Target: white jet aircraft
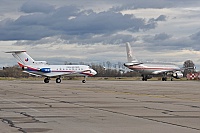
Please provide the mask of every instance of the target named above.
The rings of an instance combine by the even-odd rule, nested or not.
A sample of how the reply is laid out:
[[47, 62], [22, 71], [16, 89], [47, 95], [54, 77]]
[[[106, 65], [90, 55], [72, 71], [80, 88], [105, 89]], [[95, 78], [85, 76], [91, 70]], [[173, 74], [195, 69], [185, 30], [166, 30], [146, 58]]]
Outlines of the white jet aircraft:
[[84, 80], [82, 80], [82, 84], [86, 82], [86, 77], [91, 76], [93, 76], [97, 74], [97, 72], [88, 66], [86, 65], [50, 65], [45, 61], [36, 61], [31, 58], [26, 52], [27, 51], [11, 51], [5, 53], [12, 53], [12, 54], [16, 59], [20, 67], [24, 70], [23, 72], [29, 73], [29, 74], [37, 76], [42, 76], [46, 77], [44, 80], [45, 83], [49, 83], [50, 78], [53, 77], [57, 77], [56, 79], [56, 83], [61, 83], [61, 77], [66, 76], [84, 76]]
[[162, 80], [162, 81], [166, 81], [167, 79], [167, 75], [170, 74], [171, 74], [171, 80], [173, 80], [173, 78], [179, 79], [183, 77], [182, 69], [177, 66], [177, 65], [166, 63], [144, 63], [140, 62], [133, 56], [131, 47], [129, 43], [126, 43], [127, 57], [128, 62], [123, 65], [130, 69], [140, 73], [143, 81], [147, 81], [147, 79], [149, 79], [153, 77], [153, 75], [163, 74], [161, 75], [163, 75]]

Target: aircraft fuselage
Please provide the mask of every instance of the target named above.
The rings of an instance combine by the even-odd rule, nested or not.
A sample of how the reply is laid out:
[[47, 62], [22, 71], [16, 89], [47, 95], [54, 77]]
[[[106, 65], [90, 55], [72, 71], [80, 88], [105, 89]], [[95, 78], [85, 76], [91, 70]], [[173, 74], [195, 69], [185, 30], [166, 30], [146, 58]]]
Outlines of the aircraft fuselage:
[[153, 72], [160, 71], [172, 71], [170, 72], [176, 71], [180, 71], [180, 68], [177, 66], [173, 64], [166, 64], [162, 63], [164, 64], [161, 63], [157, 64], [159, 63], [153, 64], [155, 63], [143, 63], [143, 64], [128, 66], [126, 66], [130, 69], [145, 75], [151, 75], [158, 74]]
[[79, 76], [83, 76], [87, 75], [88, 76], [92, 76], [96, 74], [96, 71], [95, 71], [88, 66], [86, 65], [39, 65], [41, 66], [37, 65], [36, 66], [32, 65], [33, 66], [24, 66], [23, 70], [33, 74], [46, 76], [47, 77], [53, 77], [55, 75], [64, 75]]

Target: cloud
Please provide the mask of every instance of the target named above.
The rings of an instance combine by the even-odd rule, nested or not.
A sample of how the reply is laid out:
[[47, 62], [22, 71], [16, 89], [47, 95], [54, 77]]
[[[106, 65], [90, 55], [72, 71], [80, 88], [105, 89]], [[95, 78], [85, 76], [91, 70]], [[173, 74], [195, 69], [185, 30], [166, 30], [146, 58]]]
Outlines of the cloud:
[[176, 51], [186, 49], [193, 50], [197, 51], [200, 50], [200, 46], [197, 41], [192, 40], [191, 38], [187, 36], [188, 37], [181, 37], [177, 38], [171, 35], [169, 35], [165, 33], [159, 33], [161, 34], [151, 35], [145, 35], [141, 37], [143, 44], [142, 46], [146, 49], [153, 52], [158, 51], [164, 51], [162, 52], [168, 51], [168, 52], [172, 51]]
[[196, 33], [191, 35], [190, 38], [193, 40], [200, 41], [200, 31]]
[[66, 39], [65, 43], [74, 44], [72, 43], [83, 44], [123, 44], [128, 41], [129, 42], [131, 42], [135, 40], [135, 38], [131, 35], [120, 34], [108, 35], [107, 34], [103, 35], [99, 35], [93, 36], [93, 33], [92, 35], [88, 35], [88, 34], [83, 37], [84, 36], [64, 36], [60, 38], [64, 38], [65, 41]]
[[[0, 7], [0, 49], [4, 51], [23, 49], [33, 53], [30, 54], [39, 59], [41, 59], [50, 53], [55, 53], [46, 60], [53, 62], [61, 60], [58, 64], [62, 64], [64, 60], [75, 62], [82, 61], [95, 62], [103, 62], [104, 60], [115, 61], [125, 61], [126, 59], [124, 43], [128, 41], [131, 42], [139, 57], [143, 61], [152, 59], [156, 61], [168, 61], [179, 62], [188, 59], [193, 59], [196, 64], [199, 55], [189, 54], [184, 51], [196, 51], [200, 50], [199, 39], [200, 35], [199, 30], [199, 10], [200, 0], [194, 0], [128, 0], [124, 1], [120, 0], [103, 0], [99, 1], [83, 0], [70, 1], [56, 0], [30, 0], [10, 1], [2, 0]], [[16, 61], [7, 59], [7, 55], [2, 54], [0, 55], [5, 59], [4, 64], [10, 61], [13, 63]]]
[[166, 16], [164, 15], [160, 15], [159, 17], [154, 20], [156, 21], [166, 21]]
[[[113, 41], [107, 37], [103, 37], [103, 34], [112, 37], [110, 38], [115, 38], [113, 34], [117, 34], [122, 31], [128, 31], [133, 33], [141, 30], [145, 30], [154, 29], [157, 25], [157, 19], [153, 19], [149, 21], [142, 18], [137, 18], [132, 15], [128, 14], [123, 15], [122, 13], [118, 12], [114, 12], [111, 10], [99, 12], [98, 13], [91, 10], [82, 10], [74, 6], [66, 6], [55, 8], [49, 4], [31, 1], [29, 1], [22, 5], [21, 10], [26, 14], [21, 16], [16, 19], [5, 19], [0, 22], [0, 40], [39, 40], [46, 37], [57, 36], [66, 36], [63, 39], [67, 38], [69, 42], [73, 42], [75, 39], [73, 38], [81, 38], [86, 37], [85, 40], [89, 40], [93, 41], [96, 35], [99, 35], [105, 39], [104, 42], [112, 43]], [[89, 41], [85, 41], [85, 43], [89, 43]], [[126, 36], [127, 35], [123, 35], [122, 38]], [[72, 37], [71, 40], [68, 36]]]
[[123, 6], [119, 7], [116, 7], [116, 9], [123, 9], [125, 10], [130, 8], [139, 9], [144, 8], [142, 9], [148, 8], [152, 8], [157, 9], [166, 8], [183, 7], [193, 6], [198, 7], [200, 3], [200, 1], [198, 0], [147, 0], [149, 1], [145, 0], [128, 0], [124, 1], [120, 0], [108, 0], [113, 2], [111, 3], [120, 3], [119, 6], [120, 4]]
[[43, 2], [35, 2], [34, 0], [30, 0], [26, 2], [25, 2], [20, 9], [22, 12], [27, 13], [34, 13], [38, 12], [45, 13], [49, 13], [53, 11], [54, 10], [54, 6], [47, 4]]
[[160, 8], [169, 7], [173, 5], [173, 2], [172, 1], [162, 0], [147, 0], [149, 1], [145, 0], [128, 0], [124, 1], [118, 0], [112, 0], [112, 1], [117, 3], [121, 3], [121, 6], [114, 7], [113, 10], [126, 10], [133, 9], [148, 8]]
[[165, 33], [159, 33], [161, 34], [157, 34], [154, 36], [154, 40], [165, 40], [170, 38], [172, 36]]

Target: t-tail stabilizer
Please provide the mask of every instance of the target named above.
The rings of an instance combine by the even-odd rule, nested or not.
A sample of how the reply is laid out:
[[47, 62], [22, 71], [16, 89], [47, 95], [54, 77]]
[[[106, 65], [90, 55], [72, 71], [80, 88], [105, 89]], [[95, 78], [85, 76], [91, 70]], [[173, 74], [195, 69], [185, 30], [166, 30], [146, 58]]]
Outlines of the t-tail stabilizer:
[[10, 51], [5, 53], [12, 53], [12, 54], [15, 58], [17, 60], [18, 64], [27, 65], [33, 65], [35, 61], [25, 52], [27, 51]]
[[12, 54], [15, 58], [20, 66], [23, 67], [21, 66], [26, 66], [41, 65], [47, 65], [47, 62], [45, 61], [35, 61], [31, 56], [26, 53], [26, 51], [10, 51], [5, 53], [12, 53]]

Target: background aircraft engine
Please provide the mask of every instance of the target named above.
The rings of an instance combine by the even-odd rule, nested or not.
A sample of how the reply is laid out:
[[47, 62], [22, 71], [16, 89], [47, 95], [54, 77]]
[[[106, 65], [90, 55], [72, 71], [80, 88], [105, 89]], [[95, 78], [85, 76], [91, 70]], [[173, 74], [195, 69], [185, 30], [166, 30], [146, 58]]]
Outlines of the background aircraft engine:
[[172, 74], [172, 78], [173, 77], [177, 79], [179, 79], [183, 77], [183, 73], [182, 73], [179, 71], [175, 72]]
[[50, 73], [51, 71], [51, 69], [49, 68], [41, 68], [40, 71], [44, 73]]

